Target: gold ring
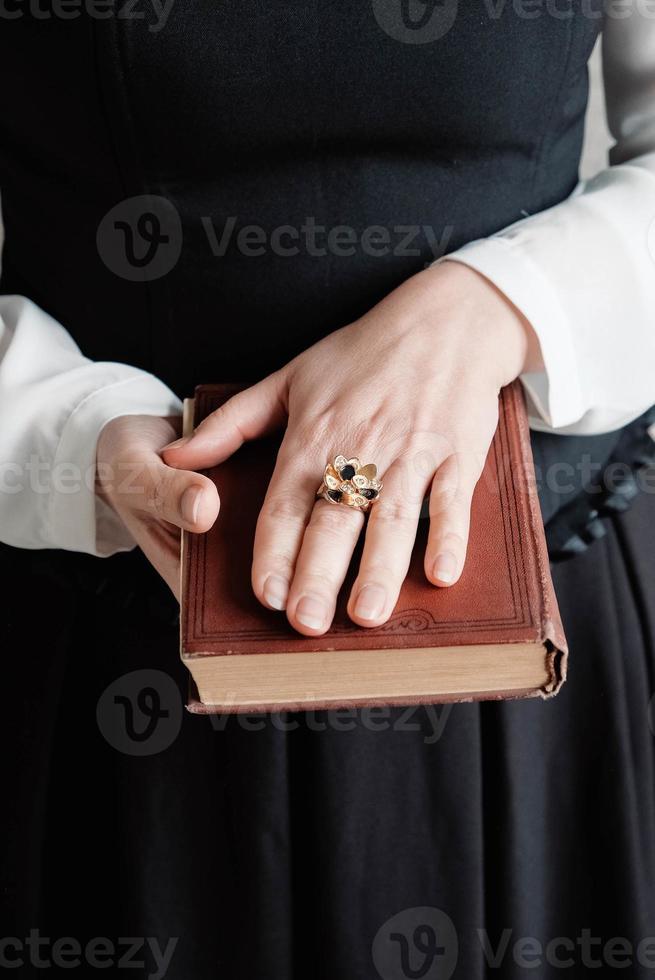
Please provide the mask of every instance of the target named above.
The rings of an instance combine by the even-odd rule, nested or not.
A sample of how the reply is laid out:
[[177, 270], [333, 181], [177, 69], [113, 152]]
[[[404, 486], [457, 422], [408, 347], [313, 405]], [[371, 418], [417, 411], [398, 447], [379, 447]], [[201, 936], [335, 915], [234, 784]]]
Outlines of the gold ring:
[[377, 467], [372, 462], [362, 466], [357, 457], [348, 458], [340, 453], [326, 465], [322, 482], [316, 495], [334, 504], [342, 504], [365, 512], [379, 496], [383, 485], [377, 478]]

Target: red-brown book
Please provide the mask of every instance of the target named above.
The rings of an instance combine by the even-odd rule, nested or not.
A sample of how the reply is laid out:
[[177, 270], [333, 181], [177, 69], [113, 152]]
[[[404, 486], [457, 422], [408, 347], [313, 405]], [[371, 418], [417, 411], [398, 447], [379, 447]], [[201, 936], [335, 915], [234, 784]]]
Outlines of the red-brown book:
[[[250, 574], [255, 525], [273, 467], [281, 436], [251, 442], [207, 474], [216, 482], [221, 500], [221, 511], [213, 528], [204, 535], [182, 534], [181, 655], [192, 676], [189, 710], [196, 712], [250, 712], [553, 696], [565, 679], [567, 650], [552, 582], [536, 490], [527, 419], [521, 386], [517, 383], [502, 391], [499, 424], [473, 501], [470, 541], [465, 569], [459, 582], [450, 588], [437, 588], [427, 581], [422, 564], [429, 521], [421, 518], [410, 569], [390, 621], [373, 629], [359, 627], [347, 617], [346, 603], [359, 559], [361, 540], [339, 598], [335, 619], [327, 635], [312, 639], [293, 631], [284, 614], [263, 608], [252, 592]], [[198, 386], [194, 399], [185, 403], [187, 431], [240, 388], [234, 384]]]

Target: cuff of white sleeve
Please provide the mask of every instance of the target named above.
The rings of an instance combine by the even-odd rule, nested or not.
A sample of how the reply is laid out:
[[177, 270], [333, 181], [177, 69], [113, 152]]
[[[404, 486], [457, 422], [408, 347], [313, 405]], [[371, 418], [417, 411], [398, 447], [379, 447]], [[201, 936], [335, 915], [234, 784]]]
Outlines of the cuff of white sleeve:
[[538, 417], [531, 417], [531, 423], [536, 427], [561, 428], [579, 420], [585, 411], [574, 346], [566, 315], [560, 304], [554, 286], [531, 259], [507, 239], [497, 237], [474, 241], [437, 261], [456, 261], [471, 267], [491, 281], [517, 307], [530, 323], [539, 339], [545, 371], [537, 373], [524, 373], [520, 378], [528, 394], [529, 410], [538, 412]]
[[120, 519], [95, 493], [96, 455], [97, 440], [103, 427], [114, 418], [129, 414], [140, 414], [162, 416], [180, 414], [181, 402], [167, 386], [150, 374], [140, 372], [96, 390], [81, 401], [70, 415], [63, 430], [55, 456], [49, 510], [50, 547], [93, 554], [99, 557], [106, 557], [117, 552], [131, 550], [136, 544]]

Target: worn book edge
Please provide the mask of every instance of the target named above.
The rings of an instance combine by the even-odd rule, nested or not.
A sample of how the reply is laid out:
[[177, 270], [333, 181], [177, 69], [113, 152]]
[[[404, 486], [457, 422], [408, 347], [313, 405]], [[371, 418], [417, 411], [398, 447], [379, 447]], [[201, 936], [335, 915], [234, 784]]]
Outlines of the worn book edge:
[[[541, 598], [541, 629], [543, 641], [547, 652], [547, 660], [551, 682], [540, 694], [544, 699], [556, 696], [566, 680], [568, 664], [568, 646], [561, 622], [560, 614], [549, 565], [549, 560], [536, 482], [532, 460], [530, 440], [530, 431], [526, 412], [516, 412], [520, 422], [517, 433], [519, 451], [523, 466], [523, 472], [531, 476], [526, 490], [528, 505], [528, 517], [534, 546], [533, 550], [537, 560], [537, 573], [539, 580], [538, 594]], [[512, 398], [521, 400], [525, 406], [525, 394], [521, 385], [515, 384], [510, 389]]]

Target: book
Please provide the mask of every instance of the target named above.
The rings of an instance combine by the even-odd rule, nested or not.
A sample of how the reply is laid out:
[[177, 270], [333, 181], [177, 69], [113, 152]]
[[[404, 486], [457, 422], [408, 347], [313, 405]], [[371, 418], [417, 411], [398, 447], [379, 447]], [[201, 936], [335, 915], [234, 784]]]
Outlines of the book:
[[[282, 435], [249, 442], [223, 463], [205, 472], [217, 485], [222, 505], [215, 526], [205, 534], [183, 533], [181, 572], [181, 656], [191, 675], [188, 710], [198, 713], [229, 713], [437, 703], [472, 700], [553, 696], [566, 678], [567, 650], [551, 576], [534, 475], [527, 418], [521, 385], [517, 382], [501, 391], [498, 427], [473, 498], [468, 556], [460, 581], [449, 588], [437, 588], [427, 580], [422, 566], [429, 521], [421, 517], [408, 575], [391, 618], [382, 626], [364, 629], [347, 617], [346, 604], [361, 552], [361, 537], [339, 598], [331, 630], [319, 637], [306, 637], [293, 630], [284, 614], [261, 606], [251, 589], [250, 574], [255, 527]], [[199, 386], [185, 405], [185, 428], [187, 432], [243, 386], [223, 384]]]

